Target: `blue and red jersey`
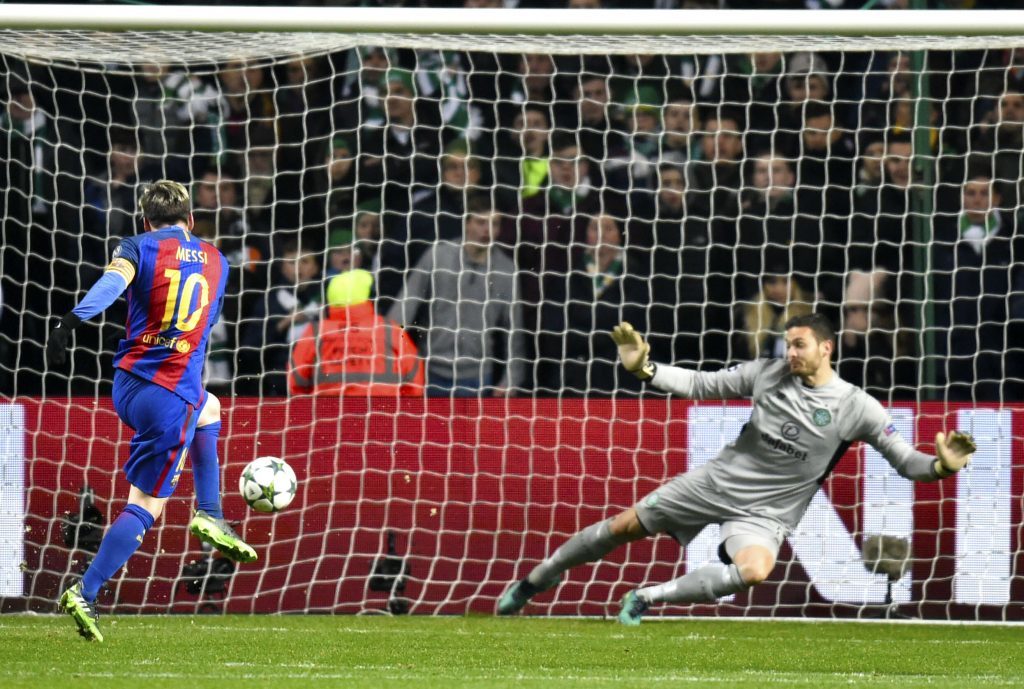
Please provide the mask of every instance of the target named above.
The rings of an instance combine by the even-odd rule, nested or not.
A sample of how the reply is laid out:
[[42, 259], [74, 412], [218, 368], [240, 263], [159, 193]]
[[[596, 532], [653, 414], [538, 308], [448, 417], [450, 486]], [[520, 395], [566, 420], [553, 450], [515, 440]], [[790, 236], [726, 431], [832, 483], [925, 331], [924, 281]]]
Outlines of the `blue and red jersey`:
[[128, 314], [125, 338], [120, 341], [114, 360], [115, 366], [173, 392], [197, 407], [203, 399], [202, 376], [210, 331], [221, 314], [228, 271], [227, 261], [217, 248], [178, 226], [171, 226], [124, 239], [112, 256], [127, 260], [135, 266], [136, 274], [127, 291]]

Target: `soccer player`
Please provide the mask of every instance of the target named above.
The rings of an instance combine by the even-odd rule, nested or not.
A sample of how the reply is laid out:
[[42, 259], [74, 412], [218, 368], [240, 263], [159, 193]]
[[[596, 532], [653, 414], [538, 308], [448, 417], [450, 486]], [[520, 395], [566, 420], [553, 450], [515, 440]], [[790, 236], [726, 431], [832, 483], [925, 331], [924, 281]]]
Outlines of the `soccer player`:
[[221, 313], [228, 263], [215, 247], [191, 234], [194, 224], [188, 191], [179, 183], [163, 179], [147, 187], [140, 200], [145, 233], [121, 241], [104, 273], [80, 302], [53, 328], [45, 350], [50, 367], [64, 364], [73, 328], [106, 309], [127, 289], [128, 321], [114, 360], [113, 403], [122, 421], [135, 430], [124, 471], [130, 484], [128, 504], [106, 532], [98, 552], [81, 579], [62, 593], [58, 605], [75, 620], [82, 637], [102, 642], [94, 603], [102, 585], [128, 561], [158, 517], [176, 486], [187, 457], [191, 459], [198, 509], [190, 524], [191, 532], [235, 561], [253, 562], [258, 556], [224, 520], [220, 502], [219, 467], [216, 445], [220, 427], [220, 405], [218, 399], [204, 390], [201, 379], [209, 334]]
[[568, 568], [600, 559], [622, 544], [667, 531], [684, 547], [708, 524], [721, 524], [720, 562], [702, 566], [673, 581], [627, 592], [617, 619], [627, 626], [638, 625], [649, 606], [659, 603], [703, 603], [742, 591], [765, 580], [772, 570], [782, 541], [799, 522], [816, 491], [852, 443], [860, 440], [874, 446], [901, 475], [917, 481], [932, 481], [952, 475], [966, 466], [976, 448], [970, 435], [958, 432], [936, 434], [936, 458], [915, 450], [898, 433], [881, 404], [860, 389], [840, 379], [831, 369], [835, 333], [826, 317], [813, 313], [794, 317], [785, 324], [786, 359], [758, 359], [730, 369], [708, 373], [650, 362], [649, 346], [628, 322], [615, 327], [612, 334], [624, 368], [660, 389], [692, 399], [753, 398], [753, 412], [736, 440], [724, 447], [713, 461], [668, 481], [621, 514], [581, 530], [505, 592], [498, 603], [498, 614], [517, 613], [533, 595], [554, 587]]

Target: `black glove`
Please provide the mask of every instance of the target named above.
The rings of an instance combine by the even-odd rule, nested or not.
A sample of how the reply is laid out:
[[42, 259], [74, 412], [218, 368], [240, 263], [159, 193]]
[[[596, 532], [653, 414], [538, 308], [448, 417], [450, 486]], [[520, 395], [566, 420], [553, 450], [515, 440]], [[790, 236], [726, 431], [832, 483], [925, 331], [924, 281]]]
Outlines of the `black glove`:
[[82, 323], [81, 319], [73, 313], [68, 312], [52, 330], [46, 345], [46, 359], [48, 366], [53, 367], [65, 364], [67, 350], [71, 336], [72, 330]]

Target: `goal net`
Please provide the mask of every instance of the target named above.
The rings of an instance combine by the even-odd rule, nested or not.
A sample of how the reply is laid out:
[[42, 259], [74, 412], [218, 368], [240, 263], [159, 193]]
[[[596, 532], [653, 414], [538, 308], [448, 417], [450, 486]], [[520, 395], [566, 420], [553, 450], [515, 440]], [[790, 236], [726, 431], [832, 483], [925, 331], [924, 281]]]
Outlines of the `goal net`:
[[[124, 331], [123, 301], [78, 329], [69, 366], [48, 370], [42, 354], [48, 331], [97, 279], [119, 239], [142, 231], [136, 199], [144, 183], [169, 177], [191, 188], [196, 234], [216, 244], [231, 265], [223, 318], [213, 332], [204, 381], [224, 404], [220, 450], [225, 513], [261, 554], [258, 563], [234, 567], [187, 536], [193, 488], [188, 471], [139, 553], [110, 583], [99, 604], [116, 611], [489, 613], [503, 589], [580, 528], [632, 505], [663, 481], [714, 458], [750, 415], [747, 401], [687, 403], [646, 388], [618, 366], [610, 328], [625, 319], [647, 336], [655, 359], [710, 371], [783, 352], [782, 325], [792, 315], [822, 311], [837, 324], [836, 369], [890, 408], [896, 430], [927, 452], [938, 429], [972, 432], [980, 447], [968, 471], [938, 484], [903, 480], [872, 448], [854, 445], [824, 481], [768, 581], [717, 606], [665, 607], [656, 614], [872, 617], [893, 613], [935, 619], [1020, 619], [1024, 597], [1020, 536], [1024, 430], [1024, 293], [1020, 217], [1024, 159], [1024, 39], [1006, 36], [1020, 15], [917, 13], [691, 13], [439, 11], [429, 14], [295, 8], [240, 18], [211, 7], [181, 19], [178, 8], [89, 7], [54, 21], [0, 10], [0, 173], [3, 196], [0, 334], [0, 600], [4, 610], [51, 611], [62, 584], [82, 572], [128, 495], [121, 469], [131, 437], [110, 404], [113, 350]], [[400, 324], [417, 345], [426, 396], [338, 396], [340, 369], [296, 369], [297, 346], [330, 319], [331, 278], [354, 268], [373, 274], [375, 310]], [[580, 567], [528, 609], [532, 614], [607, 615], [625, 590], [670, 579], [719, 556], [714, 525], [683, 549], [667, 536], [626, 546], [599, 564]], [[250, 512], [236, 491], [241, 466], [265, 454], [286, 458], [300, 478], [299, 493], [291, 507], [273, 516]]]

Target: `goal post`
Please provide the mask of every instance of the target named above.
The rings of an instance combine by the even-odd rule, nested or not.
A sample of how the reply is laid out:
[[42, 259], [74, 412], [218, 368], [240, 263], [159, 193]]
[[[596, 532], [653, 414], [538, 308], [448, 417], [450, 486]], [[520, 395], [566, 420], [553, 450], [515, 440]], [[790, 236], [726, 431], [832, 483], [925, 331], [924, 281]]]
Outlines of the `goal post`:
[[[110, 405], [111, 357], [124, 319], [121, 305], [80, 328], [69, 367], [52, 371], [42, 363], [47, 331], [95, 281], [119, 238], [138, 232], [136, 198], [143, 183], [168, 176], [191, 186], [197, 229], [229, 259], [228, 299], [212, 343], [204, 381], [223, 401], [221, 456], [226, 513], [260, 552], [260, 562], [230, 571], [186, 533], [193, 488], [187, 472], [161, 523], [99, 601], [122, 612], [487, 613], [506, 585], [581, 527], [633, 504], [661, 482], [713, 459], [750, 416], [747, 402], [685, 402], [650, 392], [618, 367], [607, 329], [624, 318], [647, 334], [657, 359], [713, 370], [761, 356], [780, 356], [780, 328], [788, 316], [819, 309], [837, 321], [837, 371], [883, 401], [902, 436], [927, 451], [937, 430], [969, 430], [981, 448], [968, 472], [938, 484], [912, 484], [867, 446], [850, 449], [818, 492], [768, 581], [715, 607], [666, 608], [662, 614], [870, 618], [892, 612], [931, 619], [1019, 620], [1024, 607], [1021, 495], [1024, 491], [1024, 249], [1024, 11], [741, 11], [509, 10], [28, 5], [0, 4], [0, 178], [5, 200], [0, 261], [0, 544], [0, 609], [49, 611], [63, 582], [81, 572], [128, 493], [120, 468], [131, 436]], [[288, 389], [293, 348], [326, 313], [329, 276], [354, 266], [374, 273], [377, 309], [414, 334], [426, 372], [427, 398], [341, 398]], [[606, 615], [627, 588], [669, 579], [718, 556], [713, 526], [682, 551], [669, 537], [629, 545], [606, 562], [579, 568], [529, 610], [554, 615]], [[295, 503], [276, 516], [249, 512], [235, 489], [242, 466], [266, 454], [284, 457], [300, 477]], [[480, 204], [498, 212], [487, 260], [467, 268], [459, 246]]]

